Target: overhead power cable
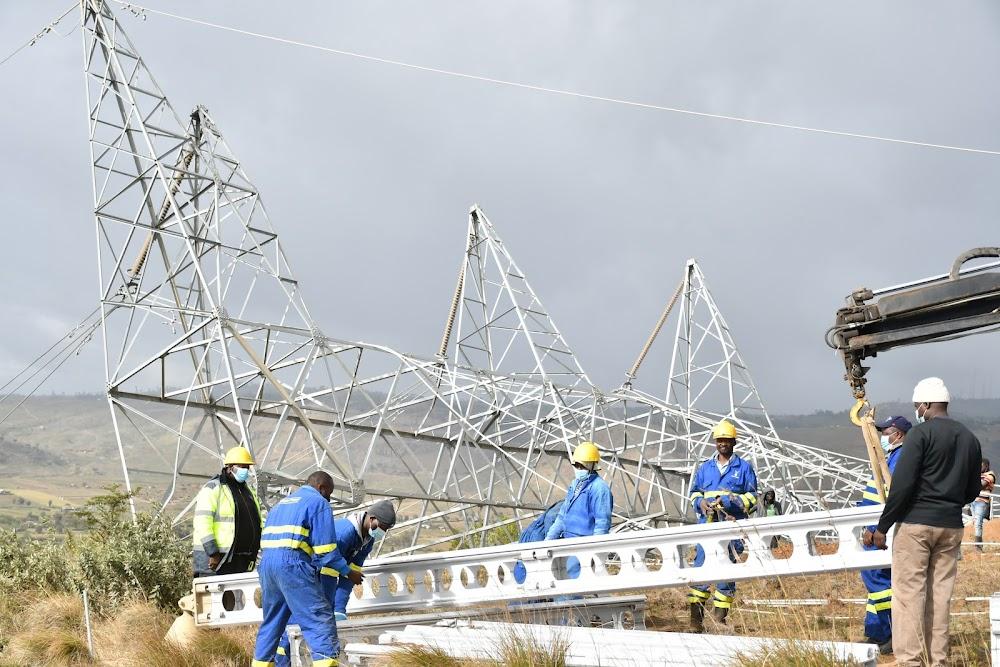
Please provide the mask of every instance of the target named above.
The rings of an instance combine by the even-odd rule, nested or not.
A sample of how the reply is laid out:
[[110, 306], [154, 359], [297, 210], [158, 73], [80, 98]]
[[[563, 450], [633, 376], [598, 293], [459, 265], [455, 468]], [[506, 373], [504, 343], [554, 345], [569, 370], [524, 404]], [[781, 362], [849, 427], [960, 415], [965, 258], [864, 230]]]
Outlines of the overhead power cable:
[[819, 128], [699, 111], [548, 87], [421, 65], [344, 50], [243, 29], [150, 8], [121, 0], [113, 0], [144, 19], [144, 12], [247, 36], [354, 58], [452, 77], [589, 100], [726, 121], [858, 139], [916, 146], [937, 149], [1000, 156], [1000, 151], [980, 148], [935, 143], [852, 132]]
[[55, 19], [45, 26], [30, 39], [16, 48], [16, 49], [0, 60], [0, 66], [9, 61], [21, 51], [33, 45], [40, 39], [51, 32], [55, 32], [61, 36], [66, 36], [59, 33], [55, 29], [56, 25], [71, 12], [75, 9], [79, 8], [79, 2], [72, 4], [68, 9]]
[[101, 318], [96, 316], [100, 309], [98, 306], [79, 323], [4, 384], [0, 391], [10, 390], [0, 398], [0, 405], [15, 395], [18, 391], [41, 375], [41, 377], [30, 389], [20, 396], [20, 400], [0, 418], [1, 425], [32, 396], [37, 392], [40, 387], [72, 357], [77, 355], [80, 351], [92, 338], [94, 333], [101, 325]]

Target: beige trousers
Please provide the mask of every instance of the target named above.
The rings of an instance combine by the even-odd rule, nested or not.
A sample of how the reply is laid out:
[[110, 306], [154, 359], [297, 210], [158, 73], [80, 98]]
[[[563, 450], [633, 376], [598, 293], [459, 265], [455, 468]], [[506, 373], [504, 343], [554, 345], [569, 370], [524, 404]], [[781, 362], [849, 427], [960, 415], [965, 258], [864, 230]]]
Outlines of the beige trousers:
[[948, 662], [950, 604], [955, 582], [963, 530], [904, 523], [898, 525], [892, 542], [892, 600], [893, 652], [899, 666], [946, 666]]

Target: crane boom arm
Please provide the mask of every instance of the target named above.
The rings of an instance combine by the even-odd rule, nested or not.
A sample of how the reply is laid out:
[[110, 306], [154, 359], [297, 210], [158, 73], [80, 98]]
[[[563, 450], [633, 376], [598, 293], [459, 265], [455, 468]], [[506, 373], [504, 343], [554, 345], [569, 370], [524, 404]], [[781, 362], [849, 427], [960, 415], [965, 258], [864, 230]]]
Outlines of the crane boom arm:
[[837, 311], [835, 324], [827, 331], [827, 343], [839, 352], [845, 364], [845, 377], [858, 399], [864, 399], [867, 368], [861, 362], [881, 352], [901, 346], [942, 340], [983, 332], [1000, 326], [1000, 271], [984, 271], [1000, 265], [996, 263], [962, 271], [962, 266], [970, 260], [985, 257], [1000, 257], [1000, 247], [984, 247], [973, 249], [959, 256], [953, 264], [949, 274], [885, 290], [858, 289], [847, 296], [847, 305]]

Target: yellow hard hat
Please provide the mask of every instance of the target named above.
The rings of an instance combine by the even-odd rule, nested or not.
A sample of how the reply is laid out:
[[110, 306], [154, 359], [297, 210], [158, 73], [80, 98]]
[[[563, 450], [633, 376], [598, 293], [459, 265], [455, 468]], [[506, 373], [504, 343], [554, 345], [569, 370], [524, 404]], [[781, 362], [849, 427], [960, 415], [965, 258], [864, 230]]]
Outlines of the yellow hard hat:
[[239, 464], [254, 465], [254, 460], [249, 450], [242, 446], [238, 446], [230, 449], [227, 452], [224, 459], [224, 465]]
[[573, 462], [578, 463], [596, 463], [600, 461], [600, 453], [596, 444], [588, 441], [579, 444], [574, 450], [572, 458]]
[[737, 439], [737, 431], [734, 425], [727, 420], [721, 420], [715, 427], [712, 432], [713, 439]]

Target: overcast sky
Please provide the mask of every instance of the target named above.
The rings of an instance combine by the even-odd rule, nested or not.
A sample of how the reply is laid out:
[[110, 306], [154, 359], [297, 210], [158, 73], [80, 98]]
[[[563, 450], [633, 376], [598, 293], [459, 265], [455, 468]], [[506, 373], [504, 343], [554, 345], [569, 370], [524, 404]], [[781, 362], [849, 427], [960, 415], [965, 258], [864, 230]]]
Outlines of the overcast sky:
[[[699, 260], [769, 409], [776, 414], [848, 407], [851, 401], [839, 361], [822, 338], [844, 296], [858, 286], [880, 287], [947, 271], [955, 255], [973, 246], [999, 245], [1000, 157], [875, 142], [700, 118], [456, 79], [234, 35], [150, 14], [143, 22], [115, 8], [153, 73], [182, 117], [196, 102], [205, 104], [261, 191], [312, 312], [328, 336], [387, 344], [427, 356], [436, 350], [462, 251], [469, 204], [481, 204], [591, 376], [607, 390], [618, 386], [691, 256]], [[1000, 151], [1000, 6], [995, 2], [618, 2], [297, 2], [294, 13], [267, 1], [147, 0], [149, 6], [242, 28], [408, 62], [598, 95], [770, 121]], [[7, 332], [0, 341], [0, 384], [97, 305], [97, 283], [80, 33], [64, 38], [51, 34], [0, 68], [2, 152], [0, 163], [0, 217], [5, 232], [0, 297]], [[1000, 338], [986, 337], [897, 351], [874, 360], [869, 394], [875, 399], [907, 398], [916, 379], [939, 373], [958, 395], [1000, 395]], [[0, 0], [0, 58], [65, 9], [65, 0]], [[104, 385], [99, 348], [93, 345], [46, 386], [55, 391], [100, 391]], [[649, 359], [640, 378], [649, 389], [662, 385], [666, 352]], [[78, 20], [74, 13], [59, 28], [65, 34]]]

